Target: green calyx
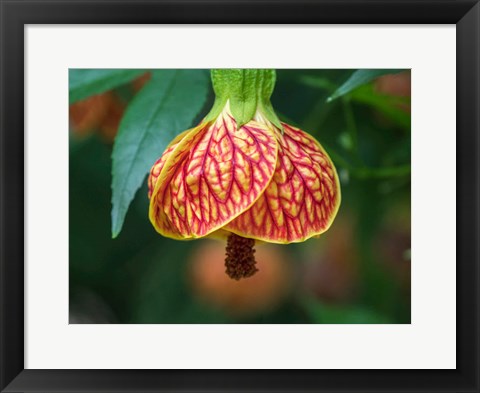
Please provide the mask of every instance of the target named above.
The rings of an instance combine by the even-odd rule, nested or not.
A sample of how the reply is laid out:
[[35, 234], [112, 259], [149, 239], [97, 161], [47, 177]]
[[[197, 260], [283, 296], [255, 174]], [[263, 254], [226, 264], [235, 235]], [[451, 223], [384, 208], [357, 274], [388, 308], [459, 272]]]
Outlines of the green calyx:
[[257, 110], [268, 120], [281, 130], [283, 129], [281, 124], [270, 102], [270, 98], [273, 92], [276, 80], [276, 74], [275, 70], [267, 69], [212, 69], [211, 72], [212, 85], [216, 96], [213, 108], [205, 118], [206, 121], [215, 119], [221, 112], [229, 100], [231, 112], [239, 128], [253, 119]]

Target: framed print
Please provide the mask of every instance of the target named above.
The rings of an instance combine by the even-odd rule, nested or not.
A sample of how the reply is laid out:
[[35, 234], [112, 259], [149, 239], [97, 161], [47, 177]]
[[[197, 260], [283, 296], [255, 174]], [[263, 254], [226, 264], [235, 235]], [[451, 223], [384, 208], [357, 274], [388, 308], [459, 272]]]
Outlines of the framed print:
[[1, 210], [2, 338], [1, 392], [68, 391], [315, 391], [480, 392], [478, 373], [478, 291], [479, 11], [478, 1], [309, 2], [107, 1], [46, 1], [20, 2], [2, 0]]

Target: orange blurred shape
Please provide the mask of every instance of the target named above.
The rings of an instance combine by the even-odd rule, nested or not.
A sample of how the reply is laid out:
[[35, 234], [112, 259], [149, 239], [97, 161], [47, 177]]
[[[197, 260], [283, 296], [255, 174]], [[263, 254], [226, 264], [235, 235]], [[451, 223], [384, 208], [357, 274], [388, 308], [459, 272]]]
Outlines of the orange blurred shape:
[[93, 96], [71, 105], [69, 111], [70, 117], [70, 121], [74, 134], [81, 136], [87, 135], [95, 131], [108, 143], [112, 143], [117, 133], [119, 125], [125, 109], [125, 105], [116, 94], [110, 91], [105, 93]]
[[111, 103], [109, 107], [108, 113], [100, 125], [100, 134], [106, 142], [112, 143], [118, 131], [120, 124], [122, 118], [125, 110], [126, 105], [115, 96]]
[[[396, 74], [386, 75], [378, 78], [375, 83], [375, 87], [377, 92], [381, 94], [402, 98], [406, 98], [411, 97], [411, 75], [410, 71], [407, 71]], [[399, 102], [394, 105], [405, 112], [410, 113], [411, 105], [405, 102]]]
[[304, 281], [306, 288], [318, 298], [330, 303], [339, 303], [346, 302], [352, 299], [356, 296], [358, 284], [358, 258], [353, 235], [354, 228], [353, 226], [354, 220], [350, 217], [346, 217], [345, 214], [338, 218], [324, 237], [323, 248], [319, 246], [323, 243], [319, 243], [314, 255], [310, 256], [310, 263], [305, 265], [304, 276]]
[[379, 77], [376, 81], [376, 90], [380, 93], [400, 97], [411, 97], [411, 75], [410, 71], [407, 71], [396, 74], [386, 75]]
[[251, 277], [236, 281], [228, 277], [225, 272], [225, 243], [218, 241], [204, 241], [192, 256], [190, 263], [191, 279], [191, 284], [194, 294], [207, 303], [233, 316], [252, 316], [273, 309], [278, 306], [288, 293], [292, 282], [292, 273], [286, 257], [281, 251], [279, 246], [262, 244], [257, 246], [255, 255], [259, 271]]
[[104, 93], [87, 98], [69, 106], [69, 121], [74, 133], [77, 135], [82, 136], [86, 135], [98, 128], [101, 123], [107, 114], [112, 100], [112, 93]]

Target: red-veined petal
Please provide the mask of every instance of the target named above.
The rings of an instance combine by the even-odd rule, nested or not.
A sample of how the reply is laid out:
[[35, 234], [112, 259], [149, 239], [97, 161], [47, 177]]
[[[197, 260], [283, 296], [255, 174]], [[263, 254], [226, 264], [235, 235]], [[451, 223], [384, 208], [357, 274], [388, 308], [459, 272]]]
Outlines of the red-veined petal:
[[254, 121], [248, 123], [237, 130], [235, 121], [229, 114], [225, 113], [213, 123], [203, 124], [186, 135], [170, 153], [161, 171], [151, 197], [150, 210], [150, 219], [157, 231], [165, 236], [181, 239], [203, 237], [222, 227], [254, 204], [270, 182], [274, 172], [277, 159], [277, 142], [271, 129]]
[[279, 144], [278, 159], [275, 172], [271, 182], [263, 194], [252, 207], [227, 225], [224, 229], [229, 230], [239, 235], [275, 243], [282, 243], [299, 242], [320, 234], [327, 230], [333, 221], [340, 205], [340, 189], [338, 177], [334, 165], [322, 147], [313, 137], [297, 128], [284, 124], [284, 134], [277, 133]]
[[160, 158], [155, 162], [150, 171], [148, 179], [148, 198], [151, 198], [156, 183], [165, 163], [170, 156], [172, 152], [178, 144], [191, 130], [188, 130], [183, 132], [173, 139], [167, 147]]

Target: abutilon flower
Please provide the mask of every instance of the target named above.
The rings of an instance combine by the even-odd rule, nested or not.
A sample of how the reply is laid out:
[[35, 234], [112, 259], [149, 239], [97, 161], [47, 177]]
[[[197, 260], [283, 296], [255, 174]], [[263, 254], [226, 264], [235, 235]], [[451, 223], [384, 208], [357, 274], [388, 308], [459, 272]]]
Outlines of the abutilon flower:
[[333, 222], [340, 204], [340, 187], [335, 167], [320, 143], [307, 133], [295, 127], [279, 121], [270, 103], [275, 81], [275, 72], [271, 70], [212, 70], [212, 81], [216, 97], [213, 108], [199, 125], [178, 135], [152, 167], [148, 181], [150, 202], [149, 217], [154, 227], [161, 235], [178, 240], [188, 240], [205, 237], [227, 238], [226, 273], [234, 279], [251, 276], [256, 271], [253, 245], [256, 240], [273, 243], [285, 243], [301, 242], [325, 232]]

